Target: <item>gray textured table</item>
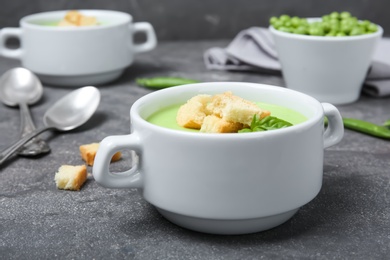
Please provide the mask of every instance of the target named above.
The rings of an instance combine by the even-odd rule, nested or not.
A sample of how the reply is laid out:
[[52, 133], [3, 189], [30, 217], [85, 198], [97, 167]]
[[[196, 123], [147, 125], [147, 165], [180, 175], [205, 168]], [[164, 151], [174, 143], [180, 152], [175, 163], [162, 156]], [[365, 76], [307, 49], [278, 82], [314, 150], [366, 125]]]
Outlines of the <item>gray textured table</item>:
[[[83, 127], [65, 134], [46, 133], [41, 136], [50, 142], [52, 153], [38, 159], [12, 158], [0, 172], [0, 259], [7, 259], [192, 259], [388, 259], [390, 251], [390, 142], [346, 130], [343, 141], [325, 151], [323, 187], [318, 196], [302, 208], [291, 220], [276, 228], [260, 233], [238, 236], [215, 236], [189, 231], [168, 222], [134, 190], [122, 190], [106, 189], [100, 186], [90, 177], [80, 192], [57, 190], [54, 181], [54, 174], [61, 164], [81, 164], [78, 145], [98, 141], [109, 135], [129, 134], [129, 109], [135, 100], [152, 91], [135, 85], [134, 77], [166, 75], [189, 77], [204, 81], [243, 81], [279, 85], [285, 84], [279, 76], [209, 71], [203, 65], [202, 54], [205, 49], [214, 46], [226, 46], [226, 41], [188, 42], [162, 43], [152, 52], [138, 56], [136, 61], [119, 80], [101, 87], [102, 99], [96, 115]], [[380, 123], [390, 118], [390, 98], [376, 99], [363, 96], [356, 103], [338, 107], [343, 116], [358, 118]], [[19, 110], [0, 105], [0, 150], [4, 149], [11, 141], [18, 138], [19, 126]], [[42, 126], [42, 117], [46, 109], [71, 89], [45, 86], [43, 100], [31, 108], [37, 126]], [[19, 65], [17, 61], [0, 59], [0, 73]], [[123, 160], [112, 165], [112, 170], [124, 170], [130, 166], [130, 160]], [[129, 158], [125, 150], [124, 157]]]

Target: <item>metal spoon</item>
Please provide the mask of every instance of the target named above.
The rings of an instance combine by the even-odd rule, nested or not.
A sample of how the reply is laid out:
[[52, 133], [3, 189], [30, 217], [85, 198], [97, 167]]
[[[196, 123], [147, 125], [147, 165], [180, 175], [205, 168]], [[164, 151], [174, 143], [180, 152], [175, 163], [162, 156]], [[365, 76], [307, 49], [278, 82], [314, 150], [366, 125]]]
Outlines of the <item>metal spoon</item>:
[[92, 86], [88, 86], [73, 91], [59, 100], [48, 109], [43, 118], [45, 127], [33, 131], [0, 153], [0, 165], [16, 151], [27, 142], [36, 136], [47, 130], [69, 131], [85, 123], [95, 112], [100, 102], [100, 93], [98, 89]]
[[[32, 120], [28, 105], [34, 104], [42, 97], [43, 89], [40, 80], [29, 70], [22, 68], [16, 68], [9, 70], [0, 77], [0, 100], [5, 104], [9, 106], [19, 106], [21, 118], [21, 132], [20, 137], [22, 137], [36, 129]], [[50, 152], [50, 148], [46, 142], [37, 137], [31, 140], [18, 151], [18, 155], [29, 156], [35, 156], [41, 154]]]

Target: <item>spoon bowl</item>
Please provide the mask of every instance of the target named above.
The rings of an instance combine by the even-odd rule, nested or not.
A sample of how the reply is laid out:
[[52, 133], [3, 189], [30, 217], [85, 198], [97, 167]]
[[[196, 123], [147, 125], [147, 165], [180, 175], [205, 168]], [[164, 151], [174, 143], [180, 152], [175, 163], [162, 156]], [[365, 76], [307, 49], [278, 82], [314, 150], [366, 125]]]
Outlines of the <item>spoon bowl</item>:
[[93, 115], [97, 108], [99, 104], [100, 100], [100, 93], [98, 89], [91, 86], [87, 86], [71, 92], [58, 101], [44, 114], [43, 121], [46, 126], [55, 128], [57, 130], [62, 131], [66, 131], [71, 130], [83, 124]]
[[43, 92], [43, 88], [41, 83], [37, 76], [30, 71], [26, 69], [22, 68], [15, 68], [7, 71], [0, 79], [0, 100], [5, 104], [9, 106], [16, 106], [21, 103], [25, 103], [31, 105], [36, 103], [42, 96]]
[[[41, 82], [35, 74], [24, 68], [14, 68], [9, 70], [0, 77], [0, 100], [5, 104], [9, 106], [19, 106], [21, 118], [21, 131], [20, 136], [23, 137], [36, 129], [31, 116], [28, 106], [37, 102], [42, 97], [43, 89]], [[18, 150], [19, 155], [30, 157], [50, 152], [50, 148], [46, 142], [39, 138], [35, 138]]]
[[100, 102], [100, 92], [96, 87], [88, 86], [73, 91], [63, 97], [49, 108], [45, 114], [43, 119], [45, 127], [34, 131], [24, 137], [0, 153], [0, 165], [16, 151], [31, 139], [45, 131], [49, 130], [68, 131], [77, 128], [89, 120], [96, 110]]

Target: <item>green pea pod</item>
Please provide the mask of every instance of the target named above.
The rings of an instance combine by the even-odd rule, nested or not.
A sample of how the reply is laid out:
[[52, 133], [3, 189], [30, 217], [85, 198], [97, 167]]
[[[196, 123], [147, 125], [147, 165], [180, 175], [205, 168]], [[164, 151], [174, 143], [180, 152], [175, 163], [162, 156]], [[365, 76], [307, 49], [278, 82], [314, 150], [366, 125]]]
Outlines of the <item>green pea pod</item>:
[[176, 86], [193, 83], [198, 83], [199, 81], [191, 79], [176, 77], [156, 77], [152, 78], [138, 78], [136, 79], [136, 83], [141, 86], [150, 88], [159, 89], [171, 87]]
[[353, 130], [360, 132], [377, 137], [386, 139], [390, 139], [390, 131], [387, 127], [378, 125], [368, 122], [361, 120], [350, 118], [343, 118], [344, 127]]
[[388, 127], [386, 128], [390, 128], [390, 120], [388, 120], [384, 122], [383, 126]]

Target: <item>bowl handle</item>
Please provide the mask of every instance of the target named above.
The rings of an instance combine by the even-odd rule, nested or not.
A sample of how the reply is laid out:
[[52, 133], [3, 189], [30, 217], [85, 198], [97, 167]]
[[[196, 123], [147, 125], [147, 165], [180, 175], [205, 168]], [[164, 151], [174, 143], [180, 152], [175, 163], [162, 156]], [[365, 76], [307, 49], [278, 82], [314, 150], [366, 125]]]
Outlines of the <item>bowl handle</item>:
[[105, 187], [110, 188], [143, 188], [143, 183], [142, 176], [139, 170], [139, 165], [137, 161], [130, 170], [124, 172], [114, 173], [110, 173], [109, 168], [112, 156], [117, 152], [124, 149], [129, 149], [134, 151], [139, 154], [141, 154], [141, 145], [138, 136], [135, 134], [126, 135], [110, 136], [103, 139], [99, 146], [99, 148], [95, 157], [93, 167], [93, 175], [95, 180], [100, 184]]
[[22, 32], [21, 28], [2, 28], [0, 32], [0, 54], [4, 57], [16, 59], [21, 59], [22, 54], [22, 50], [21, 47], [14, 49], [7, 48], [6, 43], [7, 39], [12, 38], [17, 38], [20, 42], [22, 37]]
[[327, 148], [336, 144], [340, 142], [344, 134], [344, 128], [342, 118], [337, 108], [334, 106], [328, 103], [321, 103], [322, 107], [323, 107], [325, 116], [328, 118], [328, 125], [323, 135], [324, 143], [324, 148]]
[[134, 52], [137, 53], [149, 51], [155, 48], [157, 44], [157, 40], [155, 32], [152, 25], [150, 23], [146, 22], [138, 22], [133, 24], [133, 34], [135, 34], [139, 32], [141, 32], [145, 33], [146, 37], [146, 41], [142, 43], [134, 45]]

